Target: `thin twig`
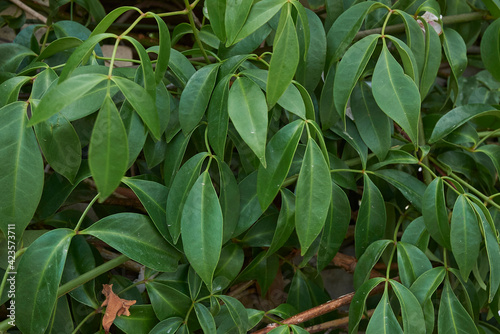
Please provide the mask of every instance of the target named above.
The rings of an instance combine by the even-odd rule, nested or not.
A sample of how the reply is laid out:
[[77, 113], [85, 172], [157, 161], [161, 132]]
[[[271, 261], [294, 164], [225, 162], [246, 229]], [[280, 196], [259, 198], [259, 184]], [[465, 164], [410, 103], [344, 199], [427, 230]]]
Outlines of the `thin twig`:
[[[320, 324], [312, 326], [305, 328], [306, 332], [313, 333], [320, 332], [325, 330], [330, 329], [342, 328], [347, 326], [349, 321], [349, 317], [345, 317], [343, 318], [337, 319]], [[371, 317], [371, 316], [374, 312], [374, 308], [366, 312], [367, 315]], [[366, 314], [365, 316], [364, 314], [362, 318], [366, 318]]]
[[13, 4], [25, 11], [27, 13], [31, 15], [39, 20], [45, 24], [47, 23], [47, 18], [37, 12], [19, 0], [10, 0]]

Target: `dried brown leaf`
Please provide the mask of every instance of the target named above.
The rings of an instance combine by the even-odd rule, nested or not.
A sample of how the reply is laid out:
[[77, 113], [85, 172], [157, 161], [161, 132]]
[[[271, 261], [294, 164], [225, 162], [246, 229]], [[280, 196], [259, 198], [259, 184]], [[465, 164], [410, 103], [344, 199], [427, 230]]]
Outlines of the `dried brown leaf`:
[[113, 284], [103, 284], [103, 288], [102, 292], [106, 297], [101, 307], [106, 306], [106, 311], [102, 321], [103, 327], [105, 330], [106, 334], [108, 334], [110, 328], [114, 321], [117, 316], [125, 315], [126, 316], [130, 316], [129, 308], [136, 303], [136, 300], [128, 300], [119, 298], [112, 290]]

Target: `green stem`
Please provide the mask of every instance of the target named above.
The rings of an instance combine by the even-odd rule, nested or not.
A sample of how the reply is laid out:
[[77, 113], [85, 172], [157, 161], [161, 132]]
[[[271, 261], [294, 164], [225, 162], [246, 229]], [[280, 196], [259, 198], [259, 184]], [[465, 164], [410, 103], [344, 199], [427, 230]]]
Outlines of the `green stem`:
[[47, 42], [50, 31], [50, 26], [47, 25], [46, 28], [46, 34], [45, 32], [44, 37], [40, 51], [40, 53], [42, 53], [46, 47]]
[[[10, 272], [10, 266], [8, 265], [4, 274], [0, 287], [0, 296], [2, 296], [6, 283], [7, 278]], [[27, 249], [27, 247], [25, 248], [23, 248], [17, 251], [15, 255], [15, 259], [16, 259], [24, 253]]]
[[[108, 74], [109, 79], [111, 79], [113, 68], [117, 51], [119, 43], [121, 39], [119, 38], [117, 38], [115, 43], [111, 57]], [[108, 85], [108, 95], [110, 91], [110, 82]]]
[[[132, 59], [120, 58], [116, 58], [115, 56], [114, 61], [122, 61], [131, 62], [139, 64], [141, 64], [141, 61], [139, 60]], [[96, 59], [109, 60], [109, 61], [113, 58], [109, 57], [102, 57], [98, 55], [96, 55], [95, 57]], [[156, 61], [152, 61], [153, 64]], [[64, 65], [60, 65], [60, 66], [64, 66], [65, 64]], [[52, 68], [54, 68], [53, 66]]]
[[[392, 15], [393, 11], [394, 10], [389, 9], [389, 11], [386, 17], [382, 27], [381, 30], [381, 35], [384, 36], [385, 34], [387, 24], [391, 15]], [[385, 41], [384, 42], [385, 44]]]
[[488, 137], [488, 138], [495, 137], [500, 137], [500, 132], [498, 129], [494, 131], [486, 131], [478, 132], [478, 134], [479, 138]]
[[73, 334], [79, 333], [78, 332], [83, 325], [97, 313], [98, 312], [94, 311], [90, 313], [78, 324], [78, 325], [74, 330], [72, 333]]
[[[433, 178], [432, 178], [429, 166], [429, 161], [428, 156], [422, 156], [425, 154], [422, 152], [421, 164], [419, 165], [427, 167], [423, 169], [423, 175], [424, 181], [426, 184], [430, 184], [432, 182]], [[422, 115], [420, 112], [419, 116], [418, 133], [418, 146], [422, 146], [426, 144], [424, 131], [422, 119]]]
[[81, 275], [74, 279], [59, 287], [57, 295], [58, 298], [73, 290], [74, 289], [100, 275], [105, 273], [131, 259], [124, 255], [121, 255], [89, 271]]
[[76, 233], [77, 233], [84, 219], [88, 213], [88, 212], [94, 203], [96, 202], [100, 195], [100, 193], [98, 193], [92, 200], [88, 205], [82, 214], [74, 230], [75, 232]]
[[493, 137], [497, 135], [500, 135], [500, 129], [497, 129], [493, 131], [488, 131], [487, 134], [486, 134], [479, 140], [477, 144], [473, 146], [472, 150], [475, 150], [481, 144], [488, 139], [488, 138]]
[[120, 36], [121, 37], [126, 36], [141, 20], [147, 16], [145, 13], [140, 12], [140, 16], [123, 32]]
[[196, 43], [197, 43], [202, 54], [207, 64], [210, 64], [211, 62], [203, 46], [199, 37], [199, 33], [194, 22], [194, 20], [192, 10], [195, 7], [189, 4], [189, 0], [184, 0], [185, 6], [186, 4], [186, 9], [188, 9], [188, 16], [191, 27], [192, 28]]

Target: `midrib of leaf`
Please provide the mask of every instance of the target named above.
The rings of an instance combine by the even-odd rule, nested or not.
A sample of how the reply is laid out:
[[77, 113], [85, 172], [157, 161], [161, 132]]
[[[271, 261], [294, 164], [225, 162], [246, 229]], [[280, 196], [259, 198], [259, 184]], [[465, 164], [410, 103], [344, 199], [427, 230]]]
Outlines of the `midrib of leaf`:
[[[404, 114], [406, 118], [406, 112], [403, 107], [403, 105], [400, 98], [394, 83], [393, 80], [391, 71], [389, 67], [389, 55], [388, 57], [389, 51], [387, 50], [385, 50], [384, 55], [387, 71], [387, 73], [391, 87], [392, 87], [399, 104], [403, 110], [403, 114]], [[403, 75], [405, 75], [404, 72]]]
[[[159, 247], [155, 247], [157, 243], [144, 242], [137, 238], [136, 239], [128, 235], [123, 235], [123, 234], [112, 231], [102, 230], [97, 230], [97, 234], [98, 232], [102, 237], [102, 235], [106, 235], [110, 236], [115, 235], [121, 237], [121, 239], [136, 241], [136, 242], [147, 246], [147, 248], [151, 249], [158, 250], [162, 253], [166, 253], [164, 249]], [[96, 231], [89, 230], [86, 234], [90, 234], [93, 235], [93, 233], [96, 233]], [[134, 231], [132, 232], [137, 232], [140, 228], [140, 226]]]
[[[366, 104], [366, 99], [364, 91], [362, 87], [360, 85], [360, 89], [363, 100], [363, 104], [364, 104], [367, 111], [368, 118], [374, 129], [378, 128], [378, 127], [373, 121], [372, 115], [367, 103]], [[379, 144], [380, 144], [380, 140], [377, 139], [379, 139], [378, 136], [374, 136], [376, 137], [371, 139], [376, 139]]]
[[248, 106], [248, 108], [247, 110], [250, 117], [249, 117], [253, 132], [254, 135], [257, 130], [256, 126], [255, 125], [254, 119], [252, 114], [251, 105], [250, 101], [248, 100], [248, 96], [247, 92], [241, 83], [240, 82], [240, 86], [242, 87], [243, 98], [245, 102], [246, 106]]
[[447, 286], [447, 291], [448, 293], [445, 298], [445, 303], [449, 304], [448, 305], [449, 315], [451, 320], [453, 324], [453, 328], [455, 333], [459, 333], [456, 330], [457, 327], [454, 315], [454, 312], [452, 312], [452, 308], [451, 299], [449, 294], [453, 292], [448, 291], [451, 289], [448, 287]]

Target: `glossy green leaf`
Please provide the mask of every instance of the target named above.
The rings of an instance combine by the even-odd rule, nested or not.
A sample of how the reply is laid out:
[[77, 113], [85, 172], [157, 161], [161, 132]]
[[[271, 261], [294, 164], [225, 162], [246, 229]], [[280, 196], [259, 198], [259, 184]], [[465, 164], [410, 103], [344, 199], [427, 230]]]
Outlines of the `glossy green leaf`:
[[327, 216], [332, 194], [330, 183], [323, 180], [330, 180], [330, 171], [328, 166], [318, 145], [310, 138], [307, 145], [296, 187], [296, 202], [295, 225], [301, 248], [301, 255], [305, 254], [307, 250], [322, 230]]
[[354, 273], [353, 280], [354, 289], [357, 290], [370, 278], [370, 273], [376, 263], [377, 263], [389, 244], [394, 243], [390, 240], [377, 240], [369, 245], [366, 250], [363, 254], [359, 259], [356, 265]]
[[190, 267], [188, 273], [188, 284], [190, 296], [192, 301], [196, 300], [200, 292], [202, 285], [202, 281], [201, 279], [196, 273], [192, 267]]
[[[31, 80], [31, 77], [25, 76], [15, 76], [3, 82], [0, 86], [0, 108], [10, 103], [12, 103], [18, 100], [19, 94], [21, 89], [25, 84]], [[48, 71], [44, 71], [41, 73], [48, 73]]]
[[243, 334], [247, 333], [248, 323], [248, 315], [246, 311], [244, 306], [236, 299], [232, 297], [224, 295], [217, 296], [217, 298], [224, 302], [228, 309], [230, 315], [234, 323], [236, 324], [238, 333]]
[[160, 130], [159, 119], [155, 104], [153, 99], [143, 87], [133, 81], [117, 76], [113, 76], [112, 79], [129, 102], [139, 115], [151, 132], [151, 133], [156, 139], [160, 139]]
[[185, 136], [182, 132], [178, 132], [167, 145], [166, 152], [166, 156], [170, 158], [164, 161], [163, 175], [166, 187], [171, 187], [173, 181], [177, 173], [182, 162], [189, 142], [192, 134]]
[[181, 256], [161, 235], [147, 216], [134, 213], [124, 212], [108, 216], [100, 220], [88, 228], [79, 233], [91, 235], [103, 241], [123, 254], [140, 263], [150, 268], [160, 271], [174, 271]]
[[243, 77], [238, 77], [234, 82], [229, 93], [228, 102], [228, 108], [229, 116], [240, 136], [260, 160], [262, 165], [266, 167], [265, 151], [267, 132], [267, 125], [268, 121], [267, 108], [264, 95], [257, 85], [247, 78]]
[[430, 235], [426, 228], [424, 221], [424, 218], [421, 216], [413, 220], [405, 229], [401, 238], [401, 241], [411, 244], [415, 246], [422, 251], [425, 252], [429, 244], [430, 239]]
[[351, 210], [348, 198], [345, 192], [332, 181], [332, 196], [324, 228], [322, 233], [317, 256], [317, 269], [320, 273], [331, 261], [340, 248], [345, 238], [351, 217]]
[[330, 128], [340, 119], [340, 115], [337, 111], [335, 107], [334, 98], [334, 94], [335, 66], [332, 66], [328, 71], [324, 82], [320, 97], [319, 106], [319, 112], [322, 129], [325, 130]]
[[196, 69], [194, 67], [184, 55], [175, 49], [171, 49], [171, 52], [169, 62], [169, 67], [172, 73], [172, 76], [169, 76], [167, 71], [167, 77], [172, 78], [176, 85], [180, 87], [185, 87], [190, 77], [196, 73]]
[[215, 88], [211, 98], [207, 113], [208, 125], [208, 140], [214, 151], [218, 156], [222, 157], [224, 156], [228, 127], [229, 118], [228, 109], [228, 105], [229, 85], [232, 74], [226, 76], [219, 82]]
[[393, 150], [389, 150], [384, 160], [383, 160], [370, 166], [370, 170], [376, 170], [391, 164], [418, 164], [419, 160], [414, 156], [407, 152], [400, 149], [395, 149]]
[[0, 52], [3, 56], [0, 62], [0, 72], [8, 72], [15, 73], [21, 62], [28, 56], [38, 56], [32, 50], [20, 44], [14, 43], [3, 43], [0, 47]]
[[454, 30], [449, 28], [444, 28], [442, 36], [442, 44], [445, 55], [451, 68], [451, 72], [450, 83], [451, 88], [454, 92], [456, 101], [458, 94], [458, 79], [462, 74], [467, 66], [467, 47], [462, 37], [458, 32]]
[[335, 106], [342, 119], [344, 120], [348, 101], [355, 86], [365, 69], [365, 68], [373, 53], [380, 35], [376, 34], [365, 37], [349, 48], [337, 67], [335, 75], [334, 90], [333, 89]]
[[244, 254], [242, 248], [238, 245], [234, 243], [229, 243], [225, 246], [224, 246], [221, 252], [220, 258], [215, 271], [214, 276], [216, 281], [219, 277], [223, 277], [228, 285], [238, 275], [243, 265], [244, 259]]
[[91, 36], [95, 36], [97, 34], [104, 33], [119, 16], [128, 11], [133, 10], [139, 12], [139, 9], [131, 6], [122, 6], [113, 10], [104, 17], [94, 29], [91, 35]]
[[424, 183], [415, 177], [410, 174], [403, 172], [399, 170], [391, 169], [387, 169], [374, 172], [374, 174], [383, 179], [391, 184], [400, 191], [403, 195], [418, 211], [422, 212], [422, 200], [426, 187]]
[[395, 294], [397, 297], [401, 306], [401, 311], [403, 320], [403, 324], [404, 332], [409, 333], [421, 334], [425, 334], [426, 332], [424, 316], [422, 309], [418, 301], [411, 291], [406, 287], [398, 282], [394, 280], [390, 280], [389, 282], [391, 285]]
[[[417, 76], [415, 81], [418, 86], [420, 75], [423, 69], [425, 61], [425, 56], [424, 52], [422, 52], [425, 48], [425, 38], [423, 34], [419, 24], [415, 19], [415, 17], [402, 10], [397, 10], [394, 12], [402, 17], [405, 26], [406, 38], [406, 43], [415, 59], [414, 66]], [[401, 53], [400, 47], [397, 46], [399, 52], [402, 57], [404, 56]]]
[[58, 287], [61, 279], [68, 249], [70, 245], [71, 239], [74, 235], [73, 230], [63, 229], [56, 229], [45, 234], [38, 238], [27, 250], [22, 257], [17, 268], [16, 283], [16, 324], [23, 333], [31, 334], [44, 333], [49, 323], [52, 311], [56, 305]]
[[446, 279], [440, 301], [438, 319], [438, 333], [441, 334], [459, 333], [468, 334], [479, 334], [479, 333], [473, 320], [455, 295], [447, 278]]
[[61, 111], [66, 107], [93, 90], [98, 84], [106, 80], [106, 76], [95, 73], [83, 74], [72, 77], [63, 84], [59, 84], [51, 87], [51, 88], [41, 99], [28, 124], [30, 126], [48, 119], [53, 115]]
[[134, 38], [129, 36], [124, 36], [123, 39], [127, 41], [132, 45], [139, 56], [141, 62], [141, 66], [137, 69], [136, 78], [138, 74], [142, 80], [142, 83], [145, 89], [154, 100], [155, 98], [155, 91], [156, 83], [151, 61], [147, 52], [142, 44]]
[[386, 224], [386, 211], [383, 197], [376, 185], [372, 182], [366, 173], [363, 175], [364, 181], [364, 189], [362, 198], [355, 227], [355, 241], [356, 257], [359, 259], [363, 254], [369, 245], [373, 242], [383, 238]]
[[153, 308], [157, 318], [161, 320], [164, 320], [174, 316], [184, 317], [192, 305], [192, 301], [190, 297], [178, 290], [173, 286], [159, 282], [153, 281], [146, 284], [147, 291]]
[[195, 311], [199, 322], [203, 331], [203, 333], [211, 334], [215, 334], [217, 332], [216, 329], [216, 325], [213, 317], [207, 307], [200, 303], [195, 303], [194, 306]]
[[171, 240], [171, 238], [167, 227], [166, 212], [166, 207], [168, 192], [168, 188], [159, 183], [152, 181], [144, 180], [137, 178], [122, 177], [122, 182], [134, 191], [151, 218], [153, 222], [158, 230], [166, 240]]
[[415, 281], [410, 288], [413, 294], [417, 299], [422, 306], [427, 302], [441, 284], [445, 276], [446, 272], [444, 267], [440, 266], [429, 270], [418, 277]]
[[256, 3], [251, 7], [248, 17], [243, 26], [236, 36], [235, 41], [236, 42], [240, 41], [254, 32], [259, 28], [268, 22], [283, 6], [287, 1], [283, 0], [263, 0]]
[[158, 321], [156, 317], [152, 305], [133, 305], [129, 308], [131, 316], [120, 316], [115, 319], [113, 323], [120, 329], [125, 333], [148, 334], [154, 328]]
[[171, 333], [175, 333], [179, 327], [180, 327], [183, 322], [183, 319], [179, 317], [171, 317], [160, 322], [148, 333], [151, 334], [156, 334]]
[[260, 165], [258, 170], [257, 187], [258, 198], [261, 205], [262, 211], [266, 210], [268, 206], [272, 203], [288, 173], [304, 127], [304, 121], [298, 120], [285, 126], [278, 131], [268, 143], [266, 151], [266, 160], [267, 166]]
[[290, 333], [290, 329], [288, 325], [282, 325], [275, 328], [268, 332], [271, 334], [288, 334]]
[[39, 144], [47, 161], [55, 171], [64, 176], [72, 183], [80, 167], [81, 161], [81, 147], [80, 140], [75, 130], [70, 122], [62, 114], [57, 114], [45, 121], [37, 124], [34, 127]]
[[266, 98], [268, 106], [272, 106], [276, 103], [286, 90], [294, 77], [299, 61], [299, 44], [297, 35], [291, 14], [291, 3], [287, 5], [288, 10], [282, 9], [280, 17], [280, 22], [276, 34], [276, 38], [273, 47], [273, 53], [269, 68], [269, 74], [267, 80], [267, 94]]
[[408, 244], [404, 242], [398, 242], [397, 247], [397, 252], [399, 275], [403, 284], [408, 288], [414, 283], [414, 281], [424, 273], [432, 269], [432, 265], [424, 253], [418, 248], [412, 244]]
[[303, 32], [297, 36], [299, 40], [299, 49], [301, 54], [303, 54], [303, 60], [307, 59], [308, 52], [310, 43], [310, 30], [307, 13], [303, 5], [299, 1], [295, 0], [291, 0], [290, 2], [294, 7], [297, 14], [296, 25], [297, 27], [296, 32]]
[[79, 38], [71, 37], [63, 37], [54, 41], [47, 46], [40, 54], [36, 59], [37, 62], [50, 57], [65, 50], [71, 49], [77, 47], [83, 43]]
[[368, 158], [368, 149], [365, 143], [362, 139], [356, 127], [350, 118], [346, 118], [345, 121], [344, 126], [339, 122], [331, 129], [334, 133], [338, 135], [342, 138], [354, 148], [359, 155], [361, 159], [361, 165], [365, 169]]
[[385, 281], [385, 278], [377, 277], [369, 280], [362, 285], [356, 292], [351, 302], [349, 309], [349, 322], [348, 326], [349, 330], [348, 333], [350, 334], [358, 332], [358, 327], [363, 315], [365, 308], [365, 303], [371, 291], [382, 282]]
[[356, 4], [345, 11], [334, 23], [328, 32], [327, 37], [327, 58], [330, 62], [328, 68], [333, 64], [343, 57], [345, 51], [349, 46], [358, 32], [367, 14], [376, 9], [384, 6], [380, 4], [372, 1], [368, 1]]
[[104, 201], [119, 185], [123, 176], [128, 168], [128, 146], [127, 135], [123, 124], [117, 109], [110, 97], [105, 99], [96, 119], [92, 133], [89, 148], [89, 166], [98, 190], [100, 193], [100, 201]]
[[484, 236], [485, 247], [487, 253], [490, 270], [489, 275], [489, 291], [488, 300], [490, 303], [493, 301], [494, 297], [497, 292], [500, 285], [500, 248], [497, 237], [496, 231], [490, 224], [488, 220], [478, 204], [474, 203], [473, 204], [474, 209], [478, 215]]
[[64, 297], [58, 298], [49, 326], [45, 333], [48, 334], [70, 334], [74, 331], [74, 327], [70, 308], [67, 297], [62, 296]]
[[28, 103], [19, 101], [10, 104], [0, 109], [0, 156], [2, 175], [0, 179], [0, 204], [0, 228], [5, 236], [8, 235], [8, 225], [15, 225], [16, 234], [19, 239], [32, 218], [42, 194], [44, 178], [43, 162], [33, 130], [25, 126], [28, 121], [26, 114]]
[[351, 111], [355, 121], [356, 126], [361, 137], [366, 144], [377, 156], [383, 162], [391, 146], [391, 129], [392, 125], [390, 120], [377, 105], [374, 98], [370, 87], [365, 82], [361, 82], [355, 86], [352, 93], [351, 106]]
[[212, 282], [213, 275], [221, 253], [223, 233], [223, 217], [218, 198], [207, 170], [201, 174], [193, 185], [188, 195], [182, 212], [181, 223], [181, 233], [183, 244], [185, 254], [191, 265], [206, 284], [210, 287]]
[[448, 213], [445, 200], [443, 185], [443, 180], [440, 178], [436, 178], [429, 184], [424, 193], [423, 202], [422, 213], [426, 227], [433, 239], [442, 246], [448, 249], [451, 249], [450, 238], [450, 226], [448, 220]]
[[225, 26], [225, 30], [227, 39], [226, 46], [227, 47], [231, 45], [235, 42], [236, 37], [242, 28], [248, 16], [253, 3], [253, 0], [241, 0], [237, 1], [226, 1], [225, 20], [224, 18]]
[[500, 146], [492, 144], [488, 145], [486, 145], [482, 146], [477, 149], [476, 148], [476, 152], [481, 152], [485, 154], [490, 158], [494, 165], [496, 169], [498, 175], [500, 175]]
[[167, 69], [169, 63], [171, 46], [170, 34], [167, 25], [163, 19], [154, 13], [150, 13], [155, 19], [157, 23], [159, 32], [159, 47], [158, 60], [156, 64], [155, 73], [156, 84], [159, 84], [163, 78]]
[[426, 33], [425, 34], [425, 51], [423, 67], [421, 72], [420, 85], [420, 90], [421, 100], [423, 100], [429, 92], [434, 84], [436, 80], [437, 75], [441, 62], [441, 43], [438, 35], [434, 29], [424, 20], [423, 21]]
[[[390, 304], [387, 290], [385, 290], [383, 295], [374, 312], [367, 327], [366, 332], [368, 334], [397, 333], [404, 334], [399, 324]], [[416, 333], [420, 333], [420, 331]]]
[[205, 3], [209, 15], [210, 21], [210, 25], [213, 31], [220, 41], [224, 42], [226, 41], [225, 22], [226, 0], [207, 0]]
[[192, 131], [198, 124], [203, 117], [206, 110], [215, 85], [219, 64], [213, 64], [204, 67], [197, 71], [188, 81], [181, 95], [179, 106], [179, 119], [183, 132], [186, 134]]
[[[72, 238], [70, 246], [68, 250], [68, 254], [60, 283], [64, 284], [95, 268], [96, 266], [96, 262], [90, 246], [83, 236], [76, 236]], [[88, 306], [95, 308], [99, 306], [97, 302], [95, 290], [95, 280], [90, 280], [90, 281], [69, 292], [70, 296], [79, 302]]]
[[[500, 43], [499, 39], [500, 33], [500, 20], [496, 19], [492, 24], [490, 24], [484, 33], [481, 40], [481, 58], [486, 69], [498, 80], [500, 80]], [[498, 2], [494, 0], [487, 0], [486, 3]]]
[[237, 182], [231, 169], [226, 163], [221, 161], [217, 156], [216, 160], [218, 164], [220, 176], [220, 192], [219, 201], [220, 203], [224, 221], [223, 232], [223, 243], [229, 240], [233, 235], [239, 220], [240, 198], [240, 194]]
[[281, 248], [286, 242], [292, 233], [294, 229], [295, 225], [295, 196], [292, 192], [285, 188], [280, 190], [282, 203], [281, 209], [278, 217], [276, 229], [272, 239], [271, 244], [268, 250], [267, 255], [273, 254]]
[[198, 178], [201, 170], [202, 165], [208, 155], [207, 153], [199, 153], [187, 161], [180, 169], [176, 175], [170, 188], [166, 206], [166, 218], [168, 229], [173, 239], [174, 243], [176, 243], [180, 235], [181, 227], [181, 218], [184, 206], [189, 193], [192, 187]]
[[466, 282], [470, 273], [478, 258], [481, 241], [482, 240], [477, 218], [473, 208], [464, 195], [460, 195], [455, 203], [451, 220], [450, 237], [452, 251], [459, 268], [462, 277]]
[[240, 197], [240, 211], [239, 220], [235, 231], [233, 235], [236, 236], [247, 230], [263, 213], [258, 199], [257, 192], [257, 172], [255, 171], [244, 179], [239, 183]]
[[[411, 49], [401, 40], [393, 36], [387, 36], [387, 39], [391, 41], [396, 48], [401, 59], [401, 60], [405, 74], [409, 76], [416, 84], [418, 87], [419, 83], [419, 69], [414, 55]], [[418, 32], [421, 37], [420, 27]], [[416, 22], [415, 21], [412, 17], [412, 21]]]
[[400, 65], [390, 53], [385, 44], [374, 70], [372, 83], [373, 95], [377, 103], [384, 113], [400, 125], [410, 138], [415, 146], [418, 142], [418, 121], [420, 113], [420, 96], [418, 88], [413, 80], [407, 75], [403, 71]]

